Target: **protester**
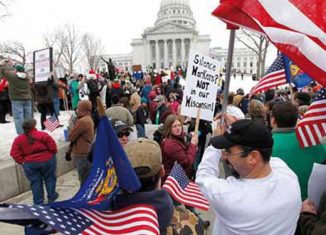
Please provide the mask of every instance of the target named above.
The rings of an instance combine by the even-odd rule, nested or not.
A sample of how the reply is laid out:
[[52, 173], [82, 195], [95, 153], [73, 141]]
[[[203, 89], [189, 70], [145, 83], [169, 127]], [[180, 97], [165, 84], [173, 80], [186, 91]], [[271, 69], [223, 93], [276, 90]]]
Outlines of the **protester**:
[[68, 139], [71, 143], [72, 147], [72, 153], [75, 158], [77, 171], [78, 173], [78, 178], [81, 186], [86, 179], [89, 173], [91, 167], [90, 163], [87, 158], [89, 152], [90, 152], [94, 137], [94, 125], [93, 121], [91, 117], [92, 105], [90, 101], [83, 100], [79, 102], [77, 108], [77, 114], [78, 118], [74, 126], [70, 132], [69, 131]]
[[301, 191], [301, 196], [303, 200], [307, 198], [308, 182], [309, 177], [314, 163], [321, 163], [326, 157], [326, 149], [324, 145], [318, 145], [305, 148], [301, 148], [295, 133], [295, 128], [297, 123], [298, 117], [298, 108], [293, 104], [289, 102], [283, 102], [285, 103], [274, 104], [271, 114], [271, 124], [273, 128], [272, 133], [273, 131], [274, 146], [272, 155], [280, 158], [287, 163], [288, 166], [295, 172], [298, 177], [300, 185]]
[[33, 196], [33, 202], [36, 206], [44, 203], [44, 198], [43, 181], [45, 182], [45, 186], [47, 193], [48, 203], [55, 201], [59, 196], [56, 190], [56, 160], [57, 146], [52, 137], [45, 132], [39, 131], [36, 128], [36, 120], [32, 119], [28, 119], [23, 122], [22, 127], [24, 133], [15, 138], [11, 148], [10, 154], [17, 163], [22, 165], [25, 174], [30, 183]]
[[10, 123], [8, 122], [10, 121], [6, 121], [6, 115], [9, 110], [9, 106], [10, 102], [8, 90], [8, 81], [3, 77], [1, 78], [0, 76], [0, 124]]
[[57, 82], [58, 90], [58, 94], [60, 105], [60, 110], [67, 110], [68, 106], [67, 108], [67, 84], [65, 83], [63, 78], [59, 78]]
[[130, 105], [130, 109], [131, 113], [136, 113], [137, 110], [141, 104], [141, 98], [138, 93], [136, 88], [135, 88], [131, 90], [131, 95], [129, 103]]
[[133, 117], [129, 110], [119, 104], [120, 100], [119, 96], [116, 96], [116, 95], [112, 97], [112, 106], [105, 111], [106, 116], [110, 119], [119, 119], [121, 120], [129, 126], [132, 126], [134, 123]]
[[[228, 95], [227, 104], [226, 112], [231, 114], [237, 118], [239, 119], [243, 119], [245, 116], [241, 109], [233, 105], [234, 101], [234, 93], [232, 92]], [[221, 99], [222, 97], [222, 101], [223, 103], [223, 98], [224, 98], [222, 95]]]
[[322, 235], [326, 234], [326, 192], [324, 192], [320, 200], [319, 208], [317, 208], [315, 204], [310, 200], [308, 199], [303, 202], [302, 205], [300, 217], [298, 222], [299, 228], [300, 233], [304, 235]]
[[14, 69], [10, 60], [2, 60], [0, 63], [0, 77], [5, 77], [9, 84], [9, 94], [11, 101], [12, 111], [14, 119], [16, 131], [17, 134], [23, 134], [22, 124], [25, 119], [32, 119], [32, 103], [31, 80], [24, 71], [24, 67], [20, 65], [16, 65]]
[[111, 122], [114, 129], [118, 137], [120, 144], [124, 147], [129, 141], [129, 136], [131, 131], [133, 131], [133, 129], [121, 120], [119, 119], [111, 119]]
[[[215, 213], [215, 222], [212, 234], [224, 235], [229, 234], [249, 234], [290, 235], [294, 234], [301, 206], [300, 189], [296, 175], [292, 172], [282, 160], [278, 158], [271, 158], [271, 154], [273, 146], [273, 140], [270, 132], [265, 126], [247, 119], [236, 121], [227, 114], [224, 117], [228, 126], [224, 134], [211, 138], [211, 145], [206, 150], [196, 175], [196, 182], [208, 200]], [[221, 157], [229, 162], [239, 177], [229, 176], [227, 179], [219, 178], [219, 162]]]
[[165, 104], [165, 100], [164, 96], [160, 95], [158, 96], [152, 101], [156, 102], [156, 106], [155, 121], [153, 124], [158, 124], [162, 123], [161, 118], [164, 113], [164, 112], [169, 111], [169, 109]]
[[141, 98], [141, 104], [138, 108], [136, 112], [135, 118], [135, 122], [137, 130], [137, 136], [138, 138], [142, 137], [146, 137], [145, 124], [147, 124], [148, 113], [147, 110], [147, 101], [145, 97]]
[[166, 190], [161, 190], [161, 178], [164, 174], [162, 163], [161, 151], [159, 145], [154, 141], [142, 138], [131, 141], [124, 147], [124, 149], [132, 166], [137, 174], [142, 185], [141, 189], [137, 192], [130, 194], [128, 193], [118, 194], [114, 200], [113, 206], [113, 210], [115, 210], [135, 204], [147, 204], [153, 206], [156, 210], [158, 217], [158, 219], [160, 234], [166, 234], [166, 230], [170, 223], [173, 212], [173, 204], [171, 199]]
[[79, 100], [79, 88], [78, 90], [79, 84], [79, 80], [82, 80], [83, 76], [84, 75], [80, 74], [78, 76], [74, 74], [71, 78], [71, 82], [69, 84], [69, 89], [71, 93], [72, 97], [71, 96], [72, 102], [71, 100], [72, 105], [72, 109], [75, 110], [77, 109], [77, 107]]
[[248, 111], [247, 116], [252, 120], [260, 123], [264, 125], [266, 125], [266, 110], [264, 105], [261, 101], [253, 99], [253, 100], [250, 101], [248, 107]]
[[34, 88], [36, 95], [37, 106], [38, 110], [41, 114], [40, 120], [42, 129], [43, 131], [45, 128], [44, 122], [46, 121], [46, 116], [49, 112], [51, 116], [55, 115], [57, 119], [58, 117], [55, 111], [53, 100], [53, 92], [55, 92], [52, 85], [53, 81], [53, 77], [50, 77], [47, 82], [37, 83], [34, 86]]
[[164, 123], [164, 138], [161, 144], [162, 153], [163, 157], [163, 163], [165, 171], [165, 174], [163, 178], [163, 183], [172, 170], [175, 160], [182, 166], [186, 173], [189, 178], [193, 178], [193, 168], [192, 166], [194, 162], [196, 154], [198, 141], [198, 137], [196, 133], [192, 133], [190, 142], [188, 145], [185, 140], [186, 135], [183, 129], [182, 121], [178, 117], [174, 115], [169, 115], [166, 119]]

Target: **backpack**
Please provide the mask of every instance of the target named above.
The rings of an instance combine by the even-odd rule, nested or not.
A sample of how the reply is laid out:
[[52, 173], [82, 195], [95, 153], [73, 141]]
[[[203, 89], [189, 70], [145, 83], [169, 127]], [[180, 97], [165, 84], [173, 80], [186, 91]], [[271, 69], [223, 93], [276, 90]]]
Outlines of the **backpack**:
[[98, 93], [99, 91], [97, 81], [93, 79], [89, 80], [88, 79], [87, 83], [90, 93]]
[[182, 206], [175, 206], [174, 208], [172, 220], [171, 220], [170, 224], [167, 228], [166, 234], [169, 235], [203, 235], [207, 234], [205, 227], [202, 222], [196, 215], [196, 214], [187, 209]]

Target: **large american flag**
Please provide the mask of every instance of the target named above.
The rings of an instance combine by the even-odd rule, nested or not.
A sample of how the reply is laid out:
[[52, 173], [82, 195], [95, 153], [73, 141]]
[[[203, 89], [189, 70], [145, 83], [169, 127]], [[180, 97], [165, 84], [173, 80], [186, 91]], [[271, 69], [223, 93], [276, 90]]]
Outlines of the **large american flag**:
[[326, 88], [321, 88], [313, 102], [309, 107], [307, 112], [304, 115], [302, 119], [299, 123], [296, 128], [296, 134], [299, 141], [301, 147], [308, 147], [320, 144], [322, 138], [326, 136]]
[[326, 36], [325, 38], [326, 27], [325, 14], [326, 2], [322, 0], [227, 0], [221, 0], [219, 5], [212, 14], [226, 22], [247, 28], [267, 35], [270, 40], [282, 53], [286, 55], [296, 64], [311, 77], [316, 80], [324, 86], [326, 86]]
[[279, 54], [273, 63], [269, 68], [265, 75], [261, 79], [257, 85], [252, 88], [250, 92], [250, 96], [260, 92], [263, 92], [269, 89], [274, 88], [278, 86], [283, 85], [287, 83], [285, 71], [285, 68], [282, 55], [280, 54]]
[[51, 132], [55, 130], [60, 124], [59, 121], [55, 115], [52, 115], [51, 117], [47, 119], [44, 123], [45, 128]]
[[55, 231], [68, 235], [75, 235], [79, 234], [86, 235], [111, 234], [115, 234], [138, 235], [138, 234], [155, 235], [159, 235], [159, 228], [157, 215], [153, 207], [148, 205], [138, 204], [115, 211], [101, 211], [89, 209], [56, 208], [52, 208], [48, 206], [15, 205], [11, 205], [11, 207], [23, 210], [31, 214], [49, 226], [43, 229], [49, 232], [47, 234], [51, 233]]
[[168, 191], [169, 194], [177, 201], [183, 204], [204, 210], [208, 210], [209, 206], [208, 200], [204, 197], [199, 188], [198, 185], [190, 181], [183, 169], [181, 165], [176, 162], [170, 174], [166, 180], [162, 188]]

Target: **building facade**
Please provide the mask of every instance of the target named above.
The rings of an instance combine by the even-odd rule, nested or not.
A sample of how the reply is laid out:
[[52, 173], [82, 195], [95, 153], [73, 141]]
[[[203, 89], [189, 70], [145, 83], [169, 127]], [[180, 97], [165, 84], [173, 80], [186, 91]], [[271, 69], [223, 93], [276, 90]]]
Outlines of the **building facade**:
[[[234, 48], [233, 58], [232, 63], [232, 71], [238, 73], [252, 74], [256, 74], [257, 69], [258, 57], [253, 51], [247, 48]], [[221, 62], [223, 69], [226, 69], [227, 59], [228, 49], [219, 47], [215, 47], [215, 48], [210, 49], [209, 56]]]
[[[162, 0], [160, 6], [154, 26], [145, 29], [140, 39], [133, 39], [131, 43], [132, 51], [130, 54], [118, 55], [108, 55], [104, 57], [110, 57], [118, 64], [123, 64], [123, 68], [132, 61], [132, 65], [140, 64], [144, 70], [149, 67], [156, 68], [167, 68], [186, 65], [188, 59], [190, 48], [207, 55], [209, 52], [211, 39], [210, 39], [209, 35], [199, 35], [199, 33], [196, 29], [196, 22], [193, 16], [193, 13], [190, 7], [189, 0]], [[131, 66], [127, 68], [130, 70]]]

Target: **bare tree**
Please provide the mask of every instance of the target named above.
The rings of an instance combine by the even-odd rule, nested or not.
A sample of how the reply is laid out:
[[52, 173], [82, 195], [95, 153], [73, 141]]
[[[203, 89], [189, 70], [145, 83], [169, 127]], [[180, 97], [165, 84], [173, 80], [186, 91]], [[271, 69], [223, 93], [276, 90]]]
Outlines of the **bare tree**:
[[84, 51], [87, 64], [90, 69], [95, 69], [98, 67], [100, 59], [100, 55], [103, 50], [103, 46], [101, 40], [97, 39], [92, 35], [88, 33], [86, 33], [83, 35], [82, 42], [82, 46]]
[[69, 74], [73, 72], [74, 68], [82, 58], [81, 51], [82, 47], [81, 38], [77, 30], [76, 30], [74, 25], [68, 25], [68, 24], [63, 27], [62, 37], [60, 37], [61, 43], [62, 46], [63, 44], [63, 51], [62, 55], [64, 61], [68, 67]]
[[53, 49], [53, 61], [54, 67], [56, 67], [60, 64], [62, 63], [62, 58], [65, 46], [64, 45], [65, 40], [64, 39], [64, 35], [62, 30], [58, 29], [53, 33], [44, 35], [45, 46], [48, 48], [48, 47], [52, 47]]
[[1, 44], [0, 45], [0, 50], [1, 50], [4, 57], [10, 57], [11, 59], [20, 63], [25, 67], [27, 54], [25, 46], [24, 47], [23, 43], [16, 41], [12, 41], [10, 42], [5, 42]]
[[8, 16], [9, 16], [8, 8], [9, 6], [9, 0], [1, 0], [0, 3], [0, 20], [5, 17]]
[[270, 44], [268, 38], [267, 40], [266, 36], [249, 31], [241, 29], [240, 34], [236, 35], [237, 40], [243, 44], [248, 48], [254, 52], [258, 57], [257, 73], [256, 71], [256, 73], [258, 78], [261, 77], [264, 72], [266, 59], [267, 51], [268, 48]]

